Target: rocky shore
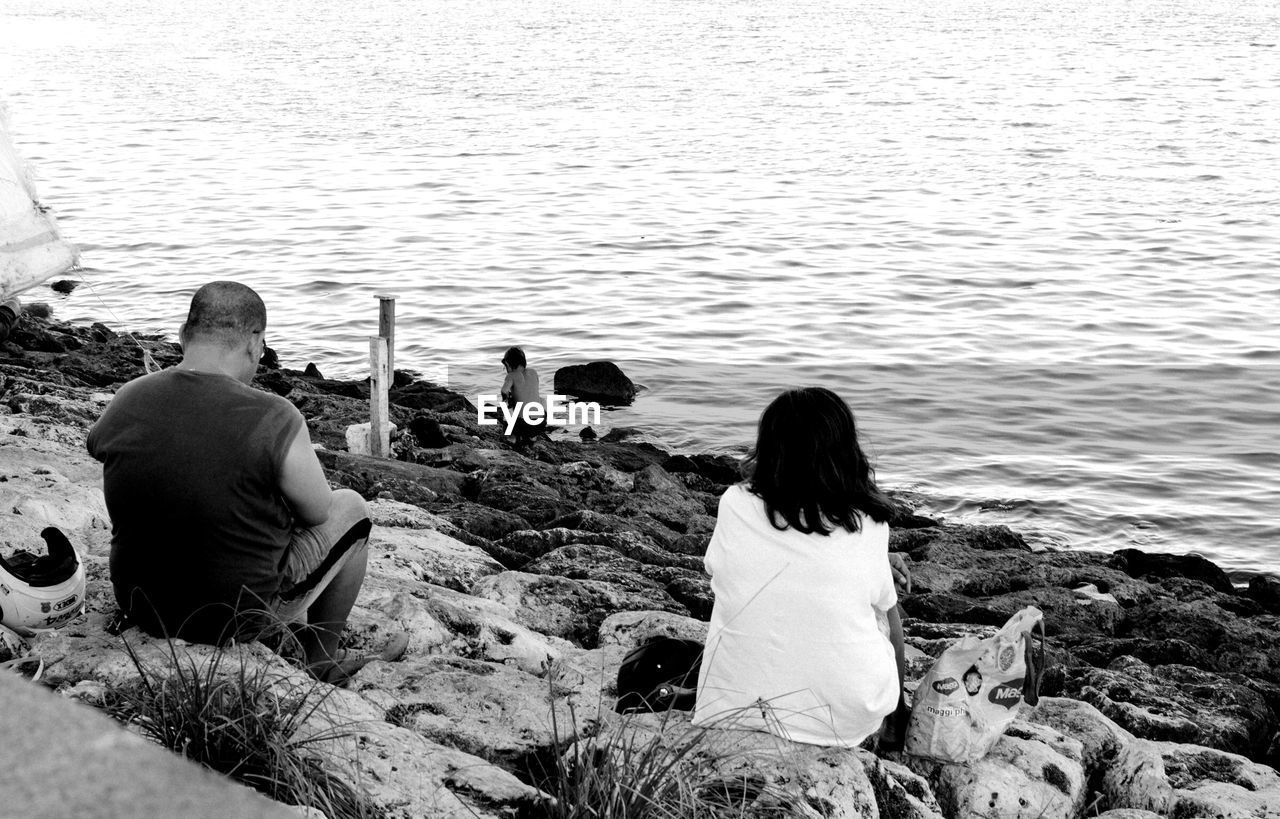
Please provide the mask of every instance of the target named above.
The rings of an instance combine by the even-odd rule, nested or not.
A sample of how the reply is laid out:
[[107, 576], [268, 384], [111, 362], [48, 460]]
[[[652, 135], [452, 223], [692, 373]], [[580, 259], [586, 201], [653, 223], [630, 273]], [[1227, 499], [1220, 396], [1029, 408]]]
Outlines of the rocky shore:
[[[492, 427], [480, 427], [468, 398], [398, 372], [392, 394], [396, 460], [376, 460], [347, 452], [346, 426], [367, 420], [367, 384], [326, 379], [313, 365], [294, 370], [273, 362], [258, 373], [257, 386], [287, 397], [305, 414], [332, 484], [353, 488], [370, 501], [374, 522], [369, 575], [350, 624], [351, 647], [375, 646], [385, 633], [407, 629], [413, 637], [405, 660], [366, 666], [347, 689], [333, 691], [322, 718], [359, 729], [332, 743], [331, 763], [390, 816], [531, 817], [546, 815], [541, 793], [564, 742], [620, 728], [662, 739], [687, 730], [683, 719], [619, 718], [611, 710], [616, 669], [628, 649], [655, 633], [703, 638], [712, 600], [700, 559], [712, 531], [719, 494], [736, 479], [736, 463], [724, 456], [674, 455], [616, 432], [591, 441], [556, 438], [517, 453]], [[791, 745], [760, 734], [716, 730], [703, 737], [721, 778], [782, 783], [805, 796], [795, 815], [830, 817], [1280, 817], [1280, 580], [1260, 575], [1242, 590], [1204, 558], [1140, 553], [1034, 552], [1009, 528], [960, 525], [915, 514], [902, 497], [890, 547], [906, 556], [916, 584], [902, 600], [913, 681], [952, 640], [969, 633], [988, 634], [1026, 604], [1044, 610], [1050, 646], [1041, 704], [1017, 721], [988, 757], [973, 765], [941, 765], [900, 755]], [[88, 615], [69, 628], [37, 638], [25, 650], [43, 662], [41, 682], [92, 704], [136, 675], [122, 639], [146, 661], [160, 663], [169, 649], [130, 630], [113, 637], [103, 628], [115, 610], [107, 577], [109, 525], [100, 490], [100, 468], [84, 452], [84, 436], [117, 386], [143, 372], [143, 347], [164, 367], [179, 360], [177, 346], [158, 338], [135, 339], [100, 325], [74, 327], [27, 316], [0, 350], [0, 551], [36, 545], [44, 525], [60, 526], [80, 549], [88, 571]], [[260, 644], [235, 647], [244, 661], [297, 681], [301, 673]], [[212, 650], [184, 645], [181, 652], [201, 662]]]

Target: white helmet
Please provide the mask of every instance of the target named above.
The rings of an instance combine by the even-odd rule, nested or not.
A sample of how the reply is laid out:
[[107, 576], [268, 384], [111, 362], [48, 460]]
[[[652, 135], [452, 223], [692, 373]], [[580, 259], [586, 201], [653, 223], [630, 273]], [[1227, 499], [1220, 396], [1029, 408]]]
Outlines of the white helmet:
[[19, 551], [7, 559], [0, 554], [0, 624], [24, 636], [61, 627], [83, 612], [85, 601], [85, 571], [76, 551], [65, 535], [56, 527], [47, 527], [40, 533], [46, 544], [48, 553], [38, 557], [26, 551]]

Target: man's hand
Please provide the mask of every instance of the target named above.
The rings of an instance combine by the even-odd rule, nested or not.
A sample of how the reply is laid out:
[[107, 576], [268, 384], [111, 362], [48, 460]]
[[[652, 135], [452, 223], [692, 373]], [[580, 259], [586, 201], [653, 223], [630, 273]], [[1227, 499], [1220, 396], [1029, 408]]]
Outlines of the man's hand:
[[912, 578], [905, 559], [902, 554], [890, 552], [888, 557], [895, 589], [900, 594], [912, 592]]

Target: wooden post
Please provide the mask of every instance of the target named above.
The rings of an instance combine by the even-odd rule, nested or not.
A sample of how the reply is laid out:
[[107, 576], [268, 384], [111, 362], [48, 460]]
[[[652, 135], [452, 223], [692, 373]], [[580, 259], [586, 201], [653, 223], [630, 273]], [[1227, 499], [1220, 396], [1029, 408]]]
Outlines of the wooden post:
[[387, 365], [392, 383], [394, 379], [395, 302], [397, 297], [391, 296], [377, 295], [380, 303], [379, 316], [379, 336], [387, 340]]
[[370, 454], [377, 458], [387, 458], [390, 452], [389, 389], [390, 384], [389, 363], [389, 344], [386, 338], [379, 336], [369, 338], [371, 376], [370, 385]]

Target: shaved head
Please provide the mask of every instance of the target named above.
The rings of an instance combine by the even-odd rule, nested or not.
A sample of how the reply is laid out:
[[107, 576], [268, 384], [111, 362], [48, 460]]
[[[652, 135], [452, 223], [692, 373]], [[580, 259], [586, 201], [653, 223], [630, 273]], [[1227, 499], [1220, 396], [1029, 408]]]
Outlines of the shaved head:
[[180, 332], [180, 337], [184, 345], [193, 342], [211, 342], [230, 347], [246, 342], [253, 333], [264, 332], [266, 325], [266, 313], [265, 304], [255, 291], [240, 283], [229, 281], [217, 281], [202, 286], [193, 297], [187, 318]]

